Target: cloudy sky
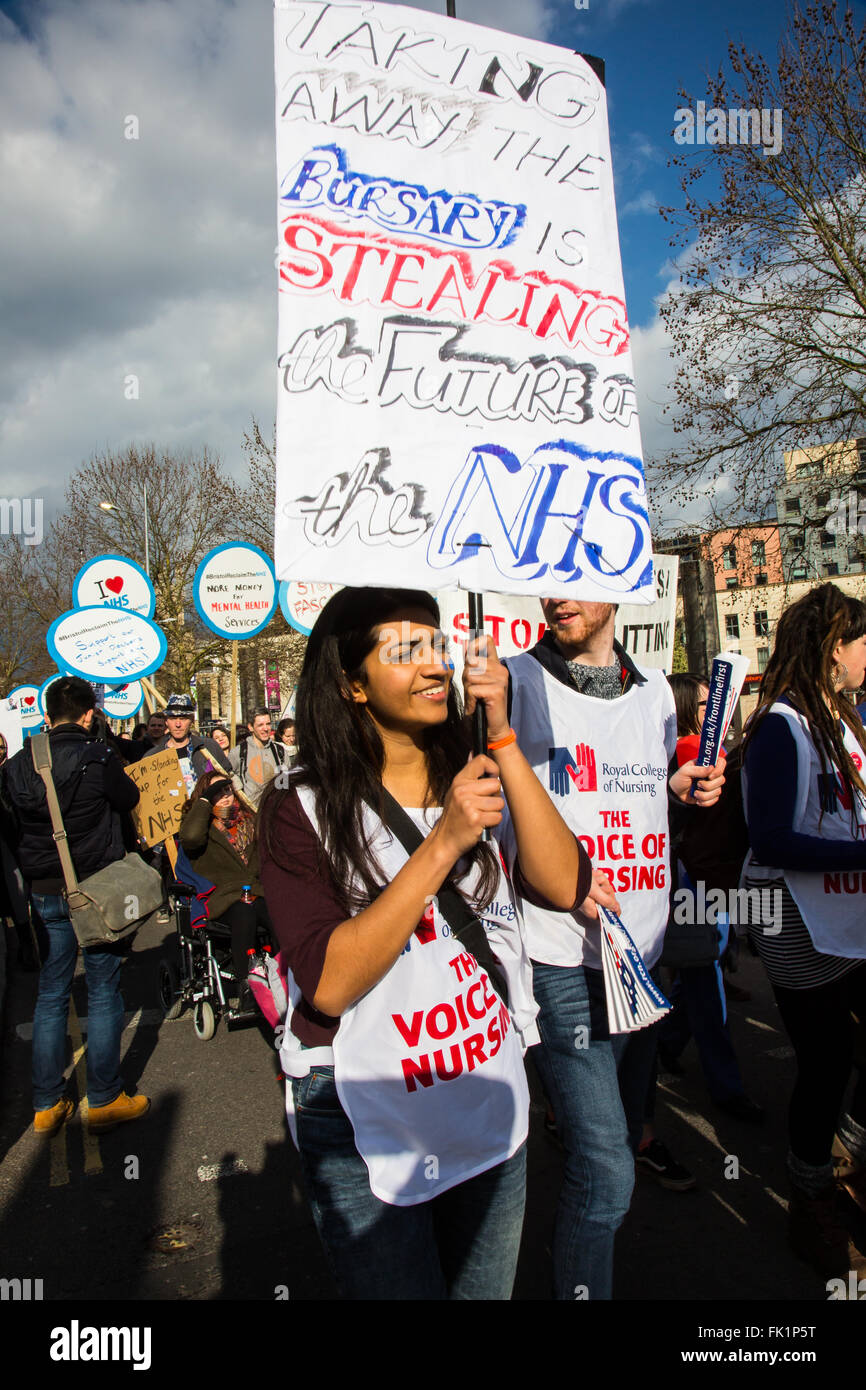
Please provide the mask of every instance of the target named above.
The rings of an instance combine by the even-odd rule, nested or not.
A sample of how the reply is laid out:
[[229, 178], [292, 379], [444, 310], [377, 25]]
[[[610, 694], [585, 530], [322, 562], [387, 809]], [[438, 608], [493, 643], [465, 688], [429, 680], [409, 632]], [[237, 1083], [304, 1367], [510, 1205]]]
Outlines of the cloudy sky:
[[[268, 0], [18, 0], [0, 4], [0, 482], [4, 496], [44, 496], [49, 514], [61, 500], [66, 480], [92, 453], [148, 440], [168, 450], [211, 448], [234, 470], [253, 414], [268, 428], [274, 417], [276, 318], [272, 7]], [[665, 163], [675, 150], [671, 135], [681, 86], [696, 99], [706, 94], [706, 73], [723, 62], [728, 36], [772, 55], [784, 23], [784, 0], [734, 0], [708, 7], [665, 0], [566, 0], [457, 0], [458, 16], [600, 55], [606, 64], [621, 243], [646, 451], [662, 451], [668, 434], [660, 416], [672, 370], [656, 303], [673, 274], [659, 204], [676, 201], [677, 184]]]

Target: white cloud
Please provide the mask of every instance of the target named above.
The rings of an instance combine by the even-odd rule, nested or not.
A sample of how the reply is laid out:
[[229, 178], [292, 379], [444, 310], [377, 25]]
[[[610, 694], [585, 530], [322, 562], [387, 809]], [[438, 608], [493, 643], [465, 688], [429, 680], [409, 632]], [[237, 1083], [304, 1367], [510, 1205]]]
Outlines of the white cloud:
[[644, 190], [638, 197], [627, 202], [620, 210], [620, 216], [635, 213], [657, 213], [659, 206], [657, 196], [648, 190]]
[[[272, 69], [270, 9], [234, 8], [217, 0], [187, 0], [179, 8], [153, 0], [131, 6], [89, 0], [42, 10], [37, 43], [0, 33], [0, 115], [4, 131], [0, 162], [0, 254], [3, 281], [0, 351], [8, 365], [1, 383], [0, 467], [7, 492], [23, 479], [55, 496], [65, 477], [96, 448], [122, 447], [133, 439], [153, 439], [170, 448], [209, 443], [227, 455], [235, 453], [253, 410], [268, 424], [273, 414], [275, 324]], [[140, 376], [140, 400], [125, 401], [122, 378], [129, 371]], [[129, 115], [139, 122], [138, 140], [123, 138]]]
[[[7, 494], [38, 487], [49, 501], [59, 499], [65, 479], [95, 450], [151, 440], [168, 449], [209, 445], [234, 467], [252, 413], [269, 429], [275, 409], [276, 294], [272, 10], [269, 0], [238, 5], [226, 0], [138, 0], [134, 5], [105, 0], [48, 0], [30, 16], [35, 37], [25, 39], [4, 15], [0, 29], [0, 357], [0, 485]], [[464, 0], [461, 17], [541, 38], [550, 37], [555, 9], [539, 0]], [[140, 400], [124, 400], [123, 378], [129, 372], [140, 377]], [[138, 140], [123, 138], [129, 116], [138, 118]], [[421, 6], [442, 13], [439, 0]]]
[[653, 0], [590, 0], [590, 4], [599, 9], [604, 17], [612, 20], [616, 19], [628, 8], [638, 5], [645, 5], [653, 2]]

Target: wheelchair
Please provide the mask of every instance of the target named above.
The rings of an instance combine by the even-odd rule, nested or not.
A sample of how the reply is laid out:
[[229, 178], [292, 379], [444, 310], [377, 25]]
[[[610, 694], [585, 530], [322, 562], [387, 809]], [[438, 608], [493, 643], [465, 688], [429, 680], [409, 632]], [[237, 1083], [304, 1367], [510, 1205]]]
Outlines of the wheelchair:
[[[241, 983], [237, 979], [232, 957], [230, 927], [218, 921], [212, 921], [203, 914], [193, 922], [193, 901], [197, 899], [196, 889], [180, 881], [168, 885], [176, 929], [177, 963], [166, 955], [159, 963], [159, 999], [165, 1019], [170, 1022], [178, 1019], [187, 1007], [192, 1007], [194, 1032], [201, 1041], [210, 1041], [215, 1034], [219, 1020], [223, 1017], [227, 1026], [258, 1021], [260, 1014], [257, 1007], [242, 1009], [230, 1003], [231, 997], [241, 994]], [[270, 953], [271, 947], [267, 934], [259, 930], [256, 951]]]

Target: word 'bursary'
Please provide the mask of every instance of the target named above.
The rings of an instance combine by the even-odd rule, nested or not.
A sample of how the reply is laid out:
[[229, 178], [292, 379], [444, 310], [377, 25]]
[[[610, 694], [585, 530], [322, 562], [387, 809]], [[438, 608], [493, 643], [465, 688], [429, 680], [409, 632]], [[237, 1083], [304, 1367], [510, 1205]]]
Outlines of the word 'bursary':
[[429, 192], [423, 185], [352, 171], [345, 152], [337, 145], [315, 147], [283, 177], [280, 189], [280, 201], [299, 210], [322, 206], [336, 214], [366, 220], [389, 231], [406, 232], [456, 248], [479, 249], [509, 245], [525, 217], [525, 206], [482, 199], [471, 193], [455, 195], [444, 190]]

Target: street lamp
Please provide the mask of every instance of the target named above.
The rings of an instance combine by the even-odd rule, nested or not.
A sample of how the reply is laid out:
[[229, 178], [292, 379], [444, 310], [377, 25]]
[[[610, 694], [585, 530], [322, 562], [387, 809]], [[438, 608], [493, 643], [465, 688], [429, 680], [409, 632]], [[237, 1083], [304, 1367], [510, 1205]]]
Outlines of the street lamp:
[[[148, 507], [147, 486], [145, 481], [143, 486], [144, 520], [145, 562], [145, 572], [150, 580], [149, 553], [149, 514]], [[128, 513], [111, 501], [104, 500], [98, 503], [99, 508], [106, 512], [115, 511], [128, 517]]]

